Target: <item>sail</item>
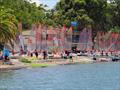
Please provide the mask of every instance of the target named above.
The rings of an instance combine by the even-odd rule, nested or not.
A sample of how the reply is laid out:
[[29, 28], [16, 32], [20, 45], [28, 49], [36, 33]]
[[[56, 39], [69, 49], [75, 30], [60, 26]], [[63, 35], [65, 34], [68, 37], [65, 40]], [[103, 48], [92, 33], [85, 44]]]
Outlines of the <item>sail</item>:
[[90, 29], [88, 29], [87, 34], [86, 32], [87, 36], [87, 39], [86, 37], [87, 41], [87, 45], [86, 49], [87, 51], [91, 51], [92, 49], [93, 44], [92, 39], [92, 30]]
[[35, 28], [33, 28], [35, 26], [33, 26], [30, 32], [29, 35], [27, 43], [27, 49], [29, 52], [33, 52], [36, 48], [36, 43], [35, 32]]
[[77, 49], [82, 50], [88, 50], [86, 51], [92, 50], [93, 43], [92, 42], [92, 30], [90, 29], [84, 28], [81, 32], [79, 36], [79, 42], [77, 46]]
[[80, 34], [79, 37], [79, 42], [77, 48], [77, 49], [81, 50], [85, 50], [87, 45], [86, 40], [86, 31], [87, 33], [86, 28], [84, 28]]
[[65, 39], [66, 31], [66, 27], [65, 24], [61, 30], [60, 35], [60, 41], [59, 39], [60, 43], [59, 44], [62, 51], [66, 50], [65, 49]]
[[65, 40], [65, 50], [71, 50], [72, 46], [72, 25], [66, 33]]
[[21, 35], [19, 35], [20, 45], [20, 46], [24, 52], [25, 49], [24, 46], [24, 37]]
[[96, 49], [102, 51], [100, 50], [106, 51], [106, 52], [119, 50], [119, 43], [118, 45], [119, 40], [119, 36], [120, 34], [115, 33], [111, 32], [105, 32], [107, 33], [103, 32], [105, 33], [101, 32], [97, 32], [96, 40], [95, 47]]
[[42, 29], [40, 24], [37, 28], [36, 26], [35, 32], [36, 44], [36, 48], [37, 50], [41, 50], [41, 39]]
[[111, 36], [110, 40], [110, 44], [108, 48], [108, 51], [114, 51], [118, 50], [117, 45], [118, 40], [119, 38], [119, 34], [115, 33], [112, 33]]

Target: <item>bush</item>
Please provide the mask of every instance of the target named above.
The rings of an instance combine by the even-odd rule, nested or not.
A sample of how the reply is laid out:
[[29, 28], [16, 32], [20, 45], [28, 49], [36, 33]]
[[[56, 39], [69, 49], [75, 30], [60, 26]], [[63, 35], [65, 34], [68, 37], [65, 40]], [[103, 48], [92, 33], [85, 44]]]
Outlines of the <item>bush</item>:
[[31, 63], [31, 61], [29, 61], [29, 60], [25, 58], [21, 58], [20, 61], [24, 63]]

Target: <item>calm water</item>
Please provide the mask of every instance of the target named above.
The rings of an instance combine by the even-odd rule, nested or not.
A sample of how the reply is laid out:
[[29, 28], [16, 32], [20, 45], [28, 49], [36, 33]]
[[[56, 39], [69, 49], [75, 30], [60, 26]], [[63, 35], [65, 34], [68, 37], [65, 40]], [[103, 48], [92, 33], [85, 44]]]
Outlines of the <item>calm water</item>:
[[0, 90], [120, 90], [120, 64], [119, 62], [117, 63], [107, 63], [89, 64], [70, 65], [57, 66], [44, 68], [25, 69], [13, 71], [5, 72], [0, 72]]

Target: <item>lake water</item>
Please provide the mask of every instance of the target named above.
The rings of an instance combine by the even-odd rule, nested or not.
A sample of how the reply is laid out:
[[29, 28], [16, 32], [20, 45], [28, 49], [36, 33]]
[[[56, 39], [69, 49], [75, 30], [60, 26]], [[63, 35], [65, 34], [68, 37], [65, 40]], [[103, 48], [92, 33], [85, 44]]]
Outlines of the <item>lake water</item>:
[[0, 72], [0, 90], [120, 90], [120, 63], [118, 62], [112, 63], [104, 63], [86, 64], [68, 65], [57, 66], [51, 67], [42, 68], [26, 69], [19, 70], [6, 72]]

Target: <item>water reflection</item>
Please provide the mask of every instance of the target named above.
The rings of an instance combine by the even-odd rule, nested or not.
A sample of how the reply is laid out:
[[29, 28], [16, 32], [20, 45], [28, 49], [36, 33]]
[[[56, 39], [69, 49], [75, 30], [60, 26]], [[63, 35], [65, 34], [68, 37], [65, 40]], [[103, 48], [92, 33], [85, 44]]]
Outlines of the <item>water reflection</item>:
[[0, 81], [3, 79], [8, 79], [13, 77], [14, 73], [14, 71], [0, 71]]
[[119, 71], [120, 67], [120, 63], [100, 63], [96, 64], [88, 64], [70, 65], [60, 66], [43, 68], [27, 69], [18, 70], [14, 71], [6, 72], [0, 72], [0, 89], [1, 90], [1, 88], [5, 88], [3, 90], [7, 89], [10, 90], [119, 90], [120, 88], [120, 82], [119, 84], [120, 77], [120, 73]]

